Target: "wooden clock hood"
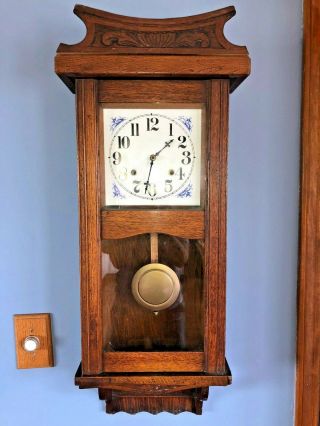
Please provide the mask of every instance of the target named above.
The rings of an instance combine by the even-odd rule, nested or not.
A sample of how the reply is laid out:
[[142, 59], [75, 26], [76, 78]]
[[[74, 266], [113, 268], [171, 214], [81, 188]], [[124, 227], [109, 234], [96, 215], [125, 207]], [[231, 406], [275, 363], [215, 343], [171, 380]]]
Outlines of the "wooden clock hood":
[[[74, 12], [85, 24], [87, 31], [85, 38], [79, 43], [74, 45], [60, 44], [57, 50], [55, 61], [55, 71], [70, 89], [74, 93], [74, 82], [76, 78], [211, 78], [227, 78], [231, 80], [230, 87], [231, 93], [250, 73], [250, 60], [246, 47], [233, 45], [225, 37], [223, 31], [225, 23], [236, 14], [235, 8], [231, 6], [215, 11], [187, 17], [163, 19], [146, 19], [123, 16], [80, 5], [75, 5]], [[114, 55], [118, 55], [116, 61]]]

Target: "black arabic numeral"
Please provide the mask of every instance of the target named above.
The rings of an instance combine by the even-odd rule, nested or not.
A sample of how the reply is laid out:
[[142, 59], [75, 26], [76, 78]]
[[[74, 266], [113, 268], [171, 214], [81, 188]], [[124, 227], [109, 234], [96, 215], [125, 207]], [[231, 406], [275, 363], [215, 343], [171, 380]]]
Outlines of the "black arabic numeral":
[[134, 188], [134, 192], [136, 193], [139, 193], [141, 188], [141, 181], [135, 180], [133, 182], [134, 186], [135, 184]]
[[127, 136], [118, 136], [118, 143], [119, 149], [123, 148], [126, 149], [130, 147], [130, 138]]
[[185, 173], [183, 171], [182, 167], [180, 167], [175, 174], [175, 175], [179, 176], [179, 180], [183, 180], [184, 176], [185, 178]]
[[172, 181], [171, 179], [167, 179], [166, 181], [165, 179], [165, 192], [167, 192], [167, 193], [171, 192], [173, 188]]
[[159, 127], [155, 127], [159, 124], [159, 119], [156, 117], [148, 117], [147, 120], [147, 131], [158, 131], [159, 129]]
[[139, 136], [139, 123], [131, 123], [131, 136]]
[[185, 143], [187, 139], [185, 136], [179, 136], [178, 139], [179, 142], [182, 142], [177, 146], [180, 148], [186, 149], [184, 148], [186, 148], [186, 144]]
[[157, 192], [156, 189], [156, 185], [151, 183], [149, 183], [147, 191], [150, 196], [152, 197], [156, 196]]
[[119, 165], [121, 161], [121, 156], [120, 152], [114, 152], [112, 155], [113, 160], [113, 164], [115, 165]]
[[181, 160], [182, 164], [187, 165], [191, 163], [191, 153], [188, 151], [183, 151], [182, 155], [185, 157]]

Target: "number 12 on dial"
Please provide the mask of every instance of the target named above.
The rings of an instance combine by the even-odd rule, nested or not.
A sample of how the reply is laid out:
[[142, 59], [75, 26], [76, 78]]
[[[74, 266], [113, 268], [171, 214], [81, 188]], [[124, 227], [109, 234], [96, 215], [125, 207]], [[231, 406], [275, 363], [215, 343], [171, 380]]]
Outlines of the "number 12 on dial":
[[105, 198], [107, 206], [130, 206], [134, 205], [153, 206], [200, 206], [201, 148], [201, 108], [180, 109], [172, 108], [168, 109], [140, 108], [105, 108], [103, 111], [104, 129]]

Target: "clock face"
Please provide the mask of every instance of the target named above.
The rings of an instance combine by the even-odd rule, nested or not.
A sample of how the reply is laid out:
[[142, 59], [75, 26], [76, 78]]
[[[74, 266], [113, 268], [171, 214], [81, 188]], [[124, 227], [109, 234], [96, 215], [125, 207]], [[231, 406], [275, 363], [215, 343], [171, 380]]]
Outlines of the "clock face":
[[106, 205], [146, 205], [150, 206], [167, 205], [179, 205], [200, 206], [201, 138], [201, 108], [190, 109], [122, 108], [104, 108], [104, 142]]

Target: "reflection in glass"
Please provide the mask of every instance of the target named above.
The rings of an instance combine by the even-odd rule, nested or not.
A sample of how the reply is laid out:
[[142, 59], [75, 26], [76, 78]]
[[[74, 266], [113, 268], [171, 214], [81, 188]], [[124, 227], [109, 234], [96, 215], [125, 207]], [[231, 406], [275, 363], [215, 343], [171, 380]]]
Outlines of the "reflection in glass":
[[158, 234], [157, 263], [163, 264], [172, 269], [178, 277], [180, 282], [180, 293], [175, 303], [169, 308], [154, 312], [140, 305], [132, 295], [132, 279], [136, 272], [143, 266], [151, 263], [150, 233], [132, 237], [114, 240], [103, 240], [102, 245], [102, 258], [103, 280], [102, 291], [104, 334], [104, 349], [108, 351], [156, 351], [203, 350], [203, 241], [185, 239], [163, 234]]

